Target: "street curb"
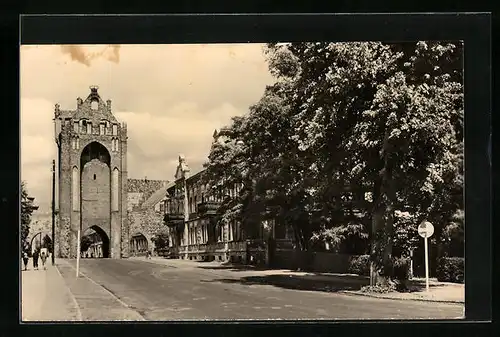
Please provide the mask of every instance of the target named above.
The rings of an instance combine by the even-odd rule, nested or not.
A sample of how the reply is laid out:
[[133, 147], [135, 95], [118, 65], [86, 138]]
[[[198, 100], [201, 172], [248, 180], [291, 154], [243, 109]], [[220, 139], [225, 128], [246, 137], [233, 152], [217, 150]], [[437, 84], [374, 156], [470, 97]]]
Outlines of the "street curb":
[[66, 281], [62, 275], [56, 263], [54, 266], [57, 272], [63, 281], [66, 287], [67, 291], [70, 295], [71, 298], [75, 306], [77, 313], [77, 321], [83, 321], [81, 310], [79, 305], [75, 297], [68, 286]]
[[463, 304], [466, 302], [462, 301], [454, 301], [452, 300], [448, 301], [440, 300], [436, 300], [417, 298], [397, 298], [386, 296], [382, 296], [365, 293], [354, 292], [350, 291], [341, 291], [337, 292], [339, 293], [351, 296], [361, 296], [380, 299], [384, 299], [400, 301], [407, 301], [428, 302], [440, 303], [457, 304]]
[[[139, 321], [146, 321], [146, 318], [127, 304], [120, 299], [118, 297], [105, 287], [96, 282], [86, 275], [81, 271], [79, 271], [79, 274], [88, 280], [95, 285], [101, 288], [109, 294], [123, 306], [127, 309], [128, 309], [134, 312], [138, 317], [139, 315]], [[68, 262], [64, 262], [74, 270], [76, 271], [76, 268]]]

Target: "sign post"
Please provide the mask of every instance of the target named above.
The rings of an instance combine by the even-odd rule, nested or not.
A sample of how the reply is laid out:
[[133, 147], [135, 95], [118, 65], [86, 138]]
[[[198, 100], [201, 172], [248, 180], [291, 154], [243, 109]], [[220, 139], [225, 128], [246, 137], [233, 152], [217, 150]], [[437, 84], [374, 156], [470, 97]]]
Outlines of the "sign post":
[[413, 248], [411, 248], [410, 251], [410, 276], [410, 280], [413, 279]]
[[429, 289], [429, 263], [428, 258], [429, 260], [428, 251], [428, 238], [432, 236], [434, 232], [434, 228], [432, 224], [427, 221], [423, 221], [418, 227], [418, 232], [420, 236], [424, 238], [425, 263], [426, 286], [426, 290], [428, 293]]

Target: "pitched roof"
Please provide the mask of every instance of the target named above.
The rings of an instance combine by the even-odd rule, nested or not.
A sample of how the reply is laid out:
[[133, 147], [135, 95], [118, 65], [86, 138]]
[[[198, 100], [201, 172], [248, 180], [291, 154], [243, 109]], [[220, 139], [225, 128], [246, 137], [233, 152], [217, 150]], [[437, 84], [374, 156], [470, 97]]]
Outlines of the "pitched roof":
[[176, 184], [174, 183], [176, 182], [170, 182], [154, 192], [143, 204], [142, 202], [141, 208], [146, 209], [155, 205], [165, 197], [168, 189]]

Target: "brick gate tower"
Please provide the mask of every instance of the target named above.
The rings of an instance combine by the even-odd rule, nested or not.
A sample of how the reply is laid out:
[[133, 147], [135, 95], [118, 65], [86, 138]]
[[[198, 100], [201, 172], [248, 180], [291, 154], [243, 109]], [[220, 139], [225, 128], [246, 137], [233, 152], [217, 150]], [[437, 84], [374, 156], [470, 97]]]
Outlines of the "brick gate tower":
[[90, 86], [90, 93], [85, 100], [78, 98], [76, 110], [60, 110], [59, 104], [55, 105], [54, 121], [55, 127], [55, 137], [58, 148], [58, 185], [56, 203], [56, 228], [55, 255], [64, 258], [75, 258], [77, 253], [77, 235], [80, 227], [82, 235], [91, 228], [100, 235], [103, 243], [103, 257], [121, 258], [123, 248], [126, 244], [121, 243], [126, 236], [127, 216], [127, 128], [125, 123], [119, 123], [112, 113], [110, 100], [104, 102], [99, 95], [97, 86]]

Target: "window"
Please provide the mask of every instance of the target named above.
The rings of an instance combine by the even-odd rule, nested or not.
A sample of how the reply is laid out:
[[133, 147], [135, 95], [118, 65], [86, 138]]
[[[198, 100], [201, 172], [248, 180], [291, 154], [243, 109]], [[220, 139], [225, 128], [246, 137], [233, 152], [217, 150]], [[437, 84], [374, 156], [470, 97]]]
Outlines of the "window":
[[100, 125], [99, 133], [100, 135], [104, 135], [105, 132], [104, 131], [105, 126], [102, 122]]
[[194, 199], [194, 208], [193, 212], [195, 212], [196, 214], [197, 210], [197, 196], [195, 196]]
[[76, 138], [72, 138], [72, 149], [76, 149]]
[[76, 137], [76, 149], [79, 149], [79, 139], [80, 138]]
[[74, 132], [78, 133], [79, 131], [79, 124], [76, 120], [74, 123]]
[[236, 222], [236, 240], [241, 240], [241, 226], [240, 222]]
[[113, 128], [112, 133], [113, 135], [117, 135], [117, 124], [113, 124]]
[[234, 229], [233, 222], [230, 222], [228, 225], [228, 241], [233, 241], [233, 231]]
[[112, 134], [111, 133], [111, 126], [109, 121], [106, 121], [105, 128], [106, 126], [106, 135]]
[[99, 102], [95, 100], [91, 102], [91, 109], [93, 110], [97, 110], [99, 105], [98, 103]]
[[218, 235], [217, 241], [220, 242], [223, 240], [223, 228], [222, 224], [219, 224], [218, 226], [218, 230], [217, 237]]
[[92, 124], [91, 122], [87, 122], [87, 131], [86, 129], [87, 134], [92, 134]]

